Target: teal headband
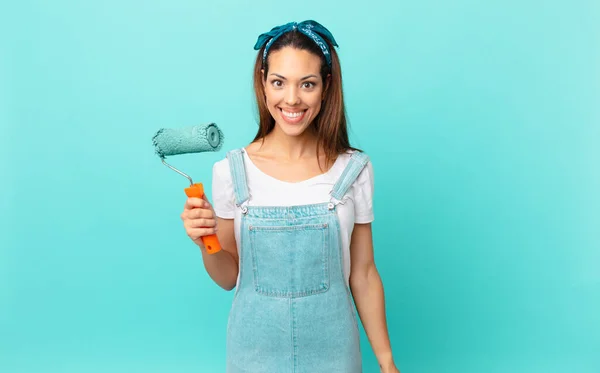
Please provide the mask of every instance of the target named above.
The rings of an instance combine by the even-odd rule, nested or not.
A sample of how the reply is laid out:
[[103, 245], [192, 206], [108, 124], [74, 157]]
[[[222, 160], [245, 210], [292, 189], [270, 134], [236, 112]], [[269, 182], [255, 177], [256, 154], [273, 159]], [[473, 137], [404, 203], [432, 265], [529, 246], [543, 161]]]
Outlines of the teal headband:
[[321, 49], [326, 59], [329, 66], [331, 66], [331, 56], [328, 45], [323, 38], [324, 37], [334, 46], [338, 46], [332, 34], [323, 26], [317, 22], [312, 20], [308, 20], [299, 23], [295, 22], [291, 22], [280, 26], [275, 27], [268, 32], [260, 35], [254, 47], [255, 50], [258, 50], [266, 44], [263, 54], [263, 64], [264, 64], [269, 49], [275, 40], [286, 33], [295, 30], [299, 31], [313, 40]]

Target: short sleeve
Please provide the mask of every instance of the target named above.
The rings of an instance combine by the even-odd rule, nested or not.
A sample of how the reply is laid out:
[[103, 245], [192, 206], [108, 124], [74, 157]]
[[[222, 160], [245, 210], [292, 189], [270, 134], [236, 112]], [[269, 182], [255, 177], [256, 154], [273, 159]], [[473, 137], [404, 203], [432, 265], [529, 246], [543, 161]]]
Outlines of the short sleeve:
[[355, 223], [361, 223], [363, 224], [372, 222], [374, 220], [373, 205], [374, 180], [372, 163], [369, 161], [357, 178], [354, 184]]
[[213, 167], [212, 188], [212, 204], [216, 215], [221, 218], [228, 219], [233, 219], [235, 215], [235, 198], [232, 180], [227, 159], [223, 159], [223, 160], [216, 162]]

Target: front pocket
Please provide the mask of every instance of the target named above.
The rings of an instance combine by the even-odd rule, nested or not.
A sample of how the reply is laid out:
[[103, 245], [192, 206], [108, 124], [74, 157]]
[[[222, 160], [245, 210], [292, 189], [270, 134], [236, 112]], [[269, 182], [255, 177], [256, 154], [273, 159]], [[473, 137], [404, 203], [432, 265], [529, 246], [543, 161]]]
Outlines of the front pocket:
[[249, 226], [250, 245], [253, 263], [255, 291], [261, 294], [276, 297], [297, 297], [310, 295], [326, 291], [329, 287], [329, 224], [311, 224], [309, 225], [279, 226]]

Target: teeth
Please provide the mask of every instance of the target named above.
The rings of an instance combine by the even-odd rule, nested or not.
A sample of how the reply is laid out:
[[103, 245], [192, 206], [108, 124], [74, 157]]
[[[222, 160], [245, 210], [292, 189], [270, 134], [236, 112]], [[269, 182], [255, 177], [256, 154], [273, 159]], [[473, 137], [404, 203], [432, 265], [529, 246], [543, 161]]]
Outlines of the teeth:
[[294, 113], [285, 111], [282, 108], [282, 113], [287, 117], [292, 118], [296, 118], [301, 116], [304, 112], [304, 111]]

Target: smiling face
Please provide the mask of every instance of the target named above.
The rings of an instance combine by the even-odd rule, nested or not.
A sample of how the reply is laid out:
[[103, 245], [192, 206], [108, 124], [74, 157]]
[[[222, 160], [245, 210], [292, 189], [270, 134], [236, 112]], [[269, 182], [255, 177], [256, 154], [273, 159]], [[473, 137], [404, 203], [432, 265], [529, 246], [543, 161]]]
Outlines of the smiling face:
[[321, 66], [321, 59], [309, 51], [297, 49], [292, 47], [285, 47], [271, 53], [268, 58], [269, 66], [268, 74], [265, 81], [263, 81], [266, 99], [267, 108], [275, 120], [277, 128], [289, 136], [297, 136], [302, 134], [311, 124], [320, 111], [324, 92], [324, 85], [320, 74]]

